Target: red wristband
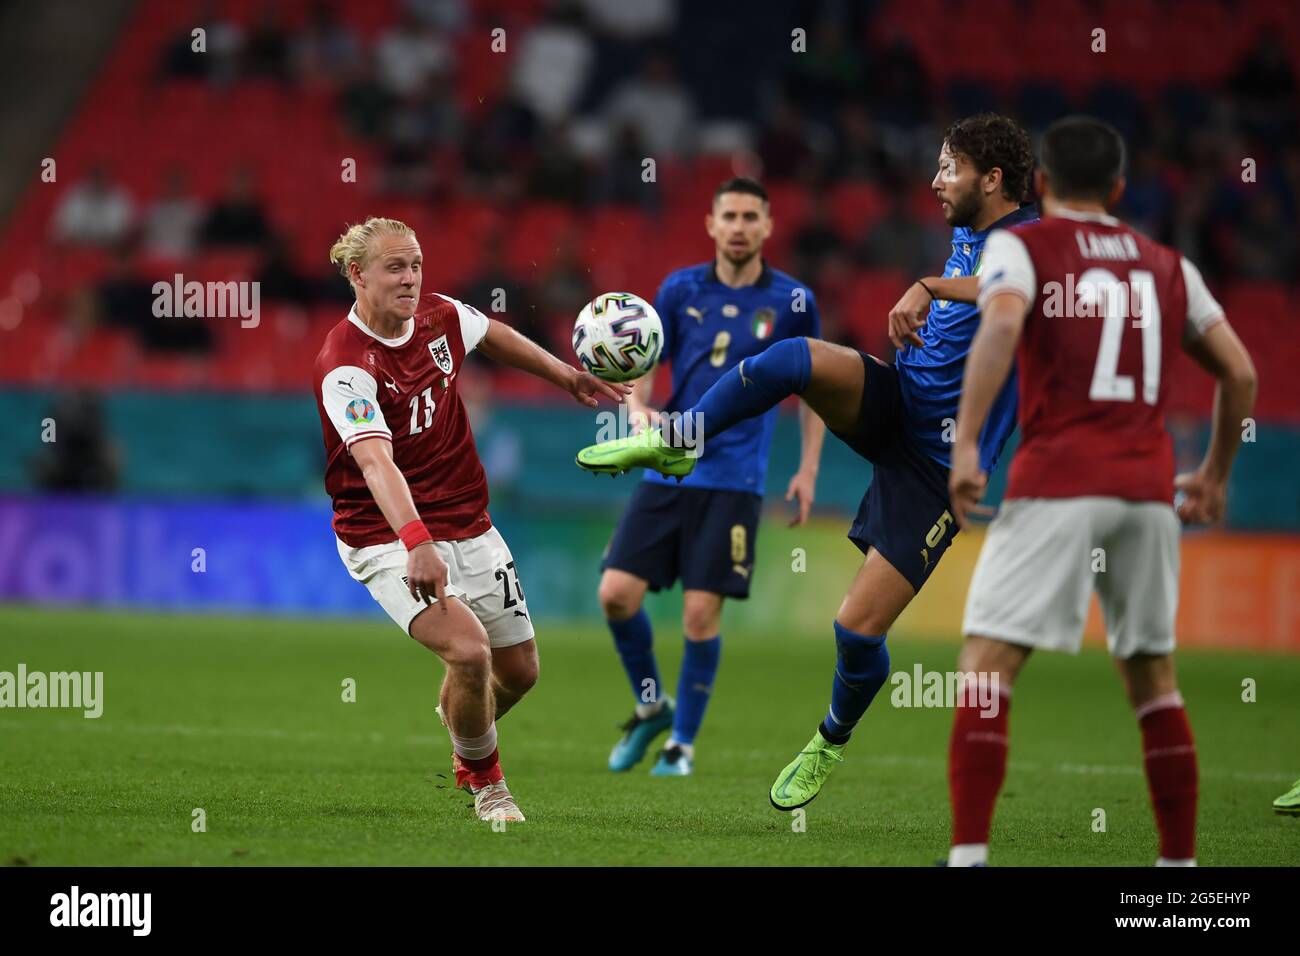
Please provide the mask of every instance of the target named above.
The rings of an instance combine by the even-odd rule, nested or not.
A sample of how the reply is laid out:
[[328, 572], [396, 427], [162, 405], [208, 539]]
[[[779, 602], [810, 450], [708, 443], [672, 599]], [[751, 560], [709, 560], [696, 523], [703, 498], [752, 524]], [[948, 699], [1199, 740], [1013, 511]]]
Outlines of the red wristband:
[[399, 530], [399, 536], [408, 551], [421, 544], [432, 541], [432, 537], [421, 520], [417, 518], [409, 522]]

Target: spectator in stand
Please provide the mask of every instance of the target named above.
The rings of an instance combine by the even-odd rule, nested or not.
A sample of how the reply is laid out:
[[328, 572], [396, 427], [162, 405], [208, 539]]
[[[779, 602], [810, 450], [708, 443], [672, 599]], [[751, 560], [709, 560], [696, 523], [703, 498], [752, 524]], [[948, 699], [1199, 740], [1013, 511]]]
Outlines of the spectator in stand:
[[816, 53], [793, 54], [790, 61], [792, 65], [788, 79], [788, 89], [801, 100], [813, 115], [826, 121], [832, 120], [836, 111], [846, 101], [861, 94], [866, 82], [865, 64], [867, 60], [859, 50], [850, 45], [851, 32], [834, 17], [824, 17], [814, 24], [808, 35], [808, 49]]
[[1137, 149], [1126, 177], [1127, 183], [1120, 205], [1120, 214], [1127, 223], [1157, 241], [1166, 241], [1170, 230], [1169, 219], [1173, 202], [1172, 192], [1162, 172], [1162, 163], [1158, 151], [1150, 144]]
[[[233, 21], [223, 18], [216, 3], [208, 0], [204, 4], [203, 11], [197, 19], [199, 26], [188, 23], [180, 30], [165, 52], [162, 67], [168, 77], [180, 79], [206, 79], [214, 85], [227, 86], [239, 79], [244, 40], [243, 30]], [[202, 50], [196, 50], [195, 46], [199, 41], [194, 35], [194, 29], [202, 29]]]
[[384, 188], [388, 192], [415, 196], [428, 194], [436, 188], [438, 167], [434, 160], [434, 150], [451, 148], [462, 140], [462, 119], [460, 109], [447, 83], [441, 78], [431, 78], [427, 90], [408, 94], [388, 115], [383, 137], [385, 148]]
[[1278, 145], [1295, 142], [1297, 135], [1297, 114], [1300, 110], [1295, 72], [1279, 32], [1264, 27], [1252, 47], [1247, 50], [1228, 83], [1244, 128], [1252, 136]]
[[811, 177], [815, 169], [819, 150], [824, 151], [830, 146], [831, 138], [825, 127], [808, 123], [798, 100], [783, 96], [777, 103], [772, 120], [762, 133], [757, 148], [764, 165], [763, 175], [768, 180], [806, 179]]
[[167, 259], [185, 259], [190, 257], [196, 249], [198, 233], [203, 219], [203, 211], [200, 202], [189, 193], [184, 167], [178, 164], [169, 167], [165, 174], [162, 193], [148, 205], [143, 218], [142, 251], [146, 256]]
[[918, 220], [908, 207], [907, 195], [899, 190], [889, 193], [888, 208], [885, 216], [868, 230], [858, 249], [858, 260], [863, 267], [871, 269], [895, 269], [908, 276], [924, 275], [936, 260], [941, 260], [949, 251], [950, 237]]
[[[503, 234], [500, 228], [493, 228], [484, 239], [483, 248], [482, 269], [455, 296], [462, 301], [475, 307], [488, 316], [502, 319], [515, 329], [550, 351], [556, 351], [549, 339], [534, 293], [508, 269]], [[489, 367], [494, 363], [486, 363], [485, 367]]]
[[844, 240], [834, 228], [826, 198], [821, 194], [816, 194], [811, 202], [806, 219], [794, 234], [792, 244], [795, 260], [795, 274], [803, 276], [815, 287], [820, 287], [818, 280], [824, 260], [830, 254], [844, 246]]
[[299, 84], [307, 88], [333, 87], [339, 83], [341, 77], [351, 77], [361, 62], [359, 44], [354, 32], [338, 17], [335, 5], [324, 0], [317, 0], [311, 7], [304, 28], [294, 41], [291, 56], [294, 73]]
[[1234, 263], [1236, 275], [1242, 278], [1290, 283], [1296, 275], [1297, 261], [1297, 242], [1295, 224], [1284, 216], [1281, 201], [1270, 192], [1261, 190], [1247, 202], [1244, 219], [1236, 231]]
[[434, 31], [408, 11], [404, 11], [399, 21], [383, 33], [376, 44], [374, 56], [377, 80], [380, 86], [393, 96], [399, 98], [418, 93], [425, 89], [434, 76], [451, 74], [455, 66], [454, 52], [448, 39]]
[[545, 336], [559, 342], [568, 342], [576, 316], [595, 294], [591, 282], [590, 271], [581, 256], [581, 232], [565, 232], [558, 241], [556, 254], [537, 289], [537, 300], [542, 316], [541, 323], [546, 331]]
[[114, 249], [109, 271], [95, 288], [88, 302], [75, 301], [74, 308], [88, 307], [93, 324], [131, 331], [146, 349], [158, 351], [208, 352], [212, 346], [211, 332], [201, 319], [181, 316], [163, 317], [155, 316], [153, 284], [157, 276], [142, 277], [137, 274], [131, 248], [125, 242]]
[[598, 191], [599, 200], [608, 203], [624, 203], [638, 205], [649, 213], [658, 214], [662, 205], [662, 197], [657, 180], [648, 183], [643, 178], [646, 169], [644, 162], [646, 158], [655, 158], [641, 139], [637, 128], [631, 125], [622, 125], [614, 131], [614, 146], [604, 165]]
[[879, 183], [886, 188], [903, 187], [905, 177], [892, 167], [889, 156], [884, 148], [879, 129], [872, 121], [865, 107], [858, 101], [846, 105], [839, 113], [834, 155], [829, 168], [830, 175], [839, 180], [864, 180]]
[[289, 79], [290, 53], [289, 41], [279, 22], [279, 9], [276, 5], [261, 6], [257, 21], [244, 48], [244, 75], [249, 78], [266, 79], [283, 82]]
[[124, 242], [114, 247], [107, 272], [96, 285], [90, 303], [90, 317], [95, 325], [128, 330], [143, 338], [146, 326], [154, 320], [152, 315], [154, 298], [151, 281], [136, 274], [131, 246]]
[[629, 126], [635, 129], [648, 151], [645, 155], [654, 157], [659, 161], [676, 159], [690, 152], [693, 146], [692, 134], [695, 112], [689, 92], [677, 79], [672, 61], [663, 50], [650, 54], [639, 75], [623, 83], [613, 91], [603, 111], [611, 127]]
[[385, 119], [397, 100], [375, 78], [372, 56], [362, 51], [354, 64], [339, 76], [340, 90], [338, 104], [345, 125], [352, 135], [369, 140], [377, 138], [382, 131]]
[[64, 395], [56, 400], [50, 416], [57, 424], [57, 441], [46, 444], [31, 464], [33, 482], [42, 490], [60, 492], [110, 492], [116, 488], [120, 466], [120, 453], [109, 437], [99, 399], [93, 392], [79, 391]]
[[910, 130], [932, 118], [930, 79], [914, 47], [904, 36], [896, 36], [884, 50], [876, 53], [871, 59], [873, 66], [870, 78], [859, 91], [867, 96], [870, 111], [879, 123]]
[[268, 239], [263, 248], [264, 254], [262, 264], [255, 277], [255, 281], [259, 283], [260, 295], [263, 301], [285, 302], [306, 306], [312, 304], [316, 295], [311, 280], [299, 270], [293, 260], [289, 245], [282, 235], [274, 235]]
[[590, 171], [572, 147], [569, 124], [561, 122], [542, 133], [539, 139], [539, 148], [530, 172], [528, 191], [531, 197], [541, 200], [567, 203], [573, 205], [583, 205], [588, 200]]
[[96, 163], [84, 179], [68, 188], [59, 202], [53, 217], [53, 238], [71, 243], [104, 246], [113, 246], [127, 240], [135, 219], [135, 204], [126, 189], [112, 180], [106, 167], [101, 163]]
[[676, 20], [676, 8], [674, 0], [639, 0], [633, 3], [626, 0], [582, 0], [588, 21], [603, 37], [630, 44], [643, 44], [649, 41], [665, 37], [670, 33]]
[[203, 225], [202, 240], [205, 244], [217, 246], [258, 245], [268, 238], [270, 231], [254, 190], [251, 171], [244, 167], [235, 167], [229, 178], [226, 193], [213, 207]]
[[554, 0], [543, 19], [525, 35], [518, 50], [512, 80], [514, 95], [542, 119], [553, 121], [571, 115], [584, 88], [594, 58], [593, 41], [583, 28], [581, 12], [572, 0]]
[[403, 0], [403, 5], [408, 14], [436, 31], [449, 34], [458, 34], [466, 28], [470, 20], [466, 0]]

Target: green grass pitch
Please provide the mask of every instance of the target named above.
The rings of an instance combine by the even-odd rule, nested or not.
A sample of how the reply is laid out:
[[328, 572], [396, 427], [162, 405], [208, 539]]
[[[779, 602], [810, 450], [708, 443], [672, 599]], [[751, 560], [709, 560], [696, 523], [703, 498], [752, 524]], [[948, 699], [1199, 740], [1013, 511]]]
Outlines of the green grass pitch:
[[[0, 670], [104, 671], [105, 712], [97, 721], [68, 710], [0, 709], [0, 861], [13, 865], [688, 864], [930, 864], [946, 854], [948, 815], [945, 769], [949, 710], [894, 708], [886, 684], [823, 793], [807, 810], [804, 832], [768, 805], [767, 788], [824, 714], [834, 656], [828, 621], [801, 634], [726, 632], [722, 666], [698, 750], [694, 778], [651, 779], [648, 760], [629, 774], [612, 775], [604, 763], [632, 701], [607, 634], [596, 622], [541, 630], [542, 682], [500, 725], [504, 769], [529, 822], [498, 832], [472, 818], [468, 798], [448, 786], [448, 741], [433, 712], [441, 665], [388, 623], [187, 617], [0, 608]], [[1157, 852], [1134, 722], [1105, 654], [1092, 650], [1076, 658], [1041, 653], [1032, 659], [1013, 700], [1011, 767], [993, 827], [993, 865], [1151, 865]], [[1275, 816], [1268, 805], [1300, 772], [1300, 658], [1200, 651], [1180, 655], [1181, 682], [1197, 738], [1201, 770], [1199, 857], [1203, 865], [1294, 865], [1300, 862], [1300, 820]], [[893, 670], [952, 668], [957, 644], [891, 635]], [[658, 641], [664, 680], [675, 686], [680, 635], [660, 627]], [[356, 680], [356, 703], [342, 701], [343, 679]], [[1243, 679], [1255, 680], [1257, 701], [1242, 702]], [[206, 813], [206, 832], [191, 831], [195, 808]], [[1105, 832], [1093, 832], [1097, 808], [1105, 810]]]

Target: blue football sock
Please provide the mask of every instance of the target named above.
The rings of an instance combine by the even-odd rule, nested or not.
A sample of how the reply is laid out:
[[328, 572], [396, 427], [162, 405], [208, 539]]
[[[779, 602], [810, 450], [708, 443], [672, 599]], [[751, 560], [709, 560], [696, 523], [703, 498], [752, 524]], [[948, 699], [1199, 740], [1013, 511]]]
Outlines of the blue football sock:
[[807, 338], [797, 337], [776, 342], [756, 356], [746, 358], [734, 368], [724, 374], [683, 417], [697, 437], [711, 437], [743, 420], [760, 415], [775, 406], [789, 395], [802, 393], [808, 385], [811, 373], [811, 356]]
[[836, 621], [834, 625], [837, 650], [837, 665], [832, 687], [831, 703], [828, 714], [821, 727], [822, 735], [832, 743], [844, 743], [888, 677], [890, 662], [885, 636], [863, 636], [843, 627]]
[[712, 689], [720, 658], [721, 635], [702, 641], [686, 640], [679, 681], [675, 715], [671, 741], [688, 745], [692, 744], [700, 728]]
[[638, 704], [652, 704], [662, 699], [661, 683], [653, 650], [653, 631], [648, 615], [643, 606], [631, 617], [623, 621], [607, 620], [617, 650], [630, 682]]

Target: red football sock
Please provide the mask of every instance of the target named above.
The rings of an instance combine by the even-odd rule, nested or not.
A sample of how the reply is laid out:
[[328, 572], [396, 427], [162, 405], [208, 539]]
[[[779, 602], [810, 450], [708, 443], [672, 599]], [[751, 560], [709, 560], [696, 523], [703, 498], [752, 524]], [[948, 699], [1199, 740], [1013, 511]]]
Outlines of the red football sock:
[[1143, 741], [1144, 764], [1160, 840], [1160, 856], [1166, 859], [1191, 860], [1195, 854], [1195, 827], [1198, 792], [1198, 775], [1194, 741], [1181, 696], [1176, 692], [1146, 703], [1137, 710]]
[[1003, 693], [998, 699], [999, 706], [996, 715], [982, 716], [979, 708], [960, 702], [956, 708], [953, 731], [950, 743], [948, 777], [953, 820], [952, 845], [987, 844], [996, 800], [1004, 779], [1008, 754], [1008, 717], [1010, 697]]
[[477, 790], [503, 779], [503, 773], [500, 767], [498, 750], [494, 749], [488, 757], [472, 759], [460, 757], [461, 762], [468, 772], [468, 780], [471, 786]]

